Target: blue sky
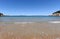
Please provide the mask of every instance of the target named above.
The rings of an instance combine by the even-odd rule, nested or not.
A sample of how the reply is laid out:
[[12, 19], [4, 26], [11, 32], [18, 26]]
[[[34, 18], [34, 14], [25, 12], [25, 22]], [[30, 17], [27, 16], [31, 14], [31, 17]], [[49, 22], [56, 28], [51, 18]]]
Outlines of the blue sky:
[[59, 10], [60, 10], [60, 0], [0, 0], [0, 12], [5, 14], [8, 15], [47, 15], [51, 14], [56, 11]]

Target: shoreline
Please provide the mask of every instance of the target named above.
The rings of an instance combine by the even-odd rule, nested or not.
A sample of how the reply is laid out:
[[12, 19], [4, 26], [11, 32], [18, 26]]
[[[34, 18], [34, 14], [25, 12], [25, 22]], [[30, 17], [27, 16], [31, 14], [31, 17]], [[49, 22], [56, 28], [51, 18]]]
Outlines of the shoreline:
[[28, 24], [33, 23], [60, 23], [60, 21], [41, 21], [39, 22], [0, 22], [0, 24], [9, 23], [7, 24], [11, 23], [12, 25], [12, 23], [15, 24], [25, 24], [30, 23]]
[[[21, 39], [31, 39], [34, 37], [37, 39], [41, 37], [40, 35], [44, 35], [43, 38], [49, 39], [48, 38], [50, 39], [50, 36], [52, 39], [53, 37], [55, 38], [54, 36], [56, 36], [57, 35], [58, 37], [60, 37], [60, 26], [59, 26], [60, 24], [59, 23], [47, 23], [47, 22], [29, 22], [29, 23], [23, 22], [21, 23], [21, 22], [17, 22], [15, 23], [13, 22], [13, 23], [9, 23], [8, 21], [7, 23], [5, 22], [5, 23], [0, 23], [0, 34], [1, 34], [1, 36], [4, 36], [9, 34], [10, 36], [13, 36], [13, 37], [9, 37], [9, 38], [7, 38], [8, 36], [6, 36], [5, 38], [3, 37], [3, 39], [5, 39], [6, 38], [6, 39], [9, 39], [9, 38], [15, 38], [16, 39], [14, 36], [16, 36], [19, 39], [19, 37], [21, 37]], [[48, 38], [47, 38], [47, 35], [48, 35]], [[18, 23], [16, 24], [16, 23]], [[46, 37], [45, 36], [46, 35]], [[10, 34], [9, 33], [10, 33]], [[11, 35], [12, 34], [12, 35]], [[52, 36], [52, 37], [51, 37]]]

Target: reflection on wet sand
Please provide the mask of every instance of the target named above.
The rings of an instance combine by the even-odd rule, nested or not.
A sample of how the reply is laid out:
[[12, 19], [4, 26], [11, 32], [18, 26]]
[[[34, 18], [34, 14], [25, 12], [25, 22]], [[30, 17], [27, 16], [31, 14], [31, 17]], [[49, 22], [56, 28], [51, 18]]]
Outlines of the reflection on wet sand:
[[0, 23], [0, 39], [60, 39], [60, 25], [59, 27], [60, 24], [56, 24], [48, 23], [41, 23], [37, 22], [35, 23], [16, 23], [18, 24], [14, 23]]

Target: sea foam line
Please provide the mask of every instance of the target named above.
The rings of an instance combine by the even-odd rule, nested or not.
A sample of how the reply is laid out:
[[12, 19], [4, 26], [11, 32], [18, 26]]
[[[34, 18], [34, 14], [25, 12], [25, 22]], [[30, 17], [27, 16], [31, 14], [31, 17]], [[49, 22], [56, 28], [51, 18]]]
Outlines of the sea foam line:
[[60, 21], [49, 21], [49, 23], [60, 23]]
[[30, 23], [28, 24], [33, 23], [35, 22], [14, 22], [14, 24], [25, 24]]

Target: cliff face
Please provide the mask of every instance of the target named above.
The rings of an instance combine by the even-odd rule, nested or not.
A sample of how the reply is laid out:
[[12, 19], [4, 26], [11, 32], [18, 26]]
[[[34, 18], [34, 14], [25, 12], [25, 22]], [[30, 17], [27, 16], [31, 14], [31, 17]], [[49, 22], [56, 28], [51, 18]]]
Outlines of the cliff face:
[[57, 11], [53, 13], [52, 16], [60, 16], [60, 11]]

